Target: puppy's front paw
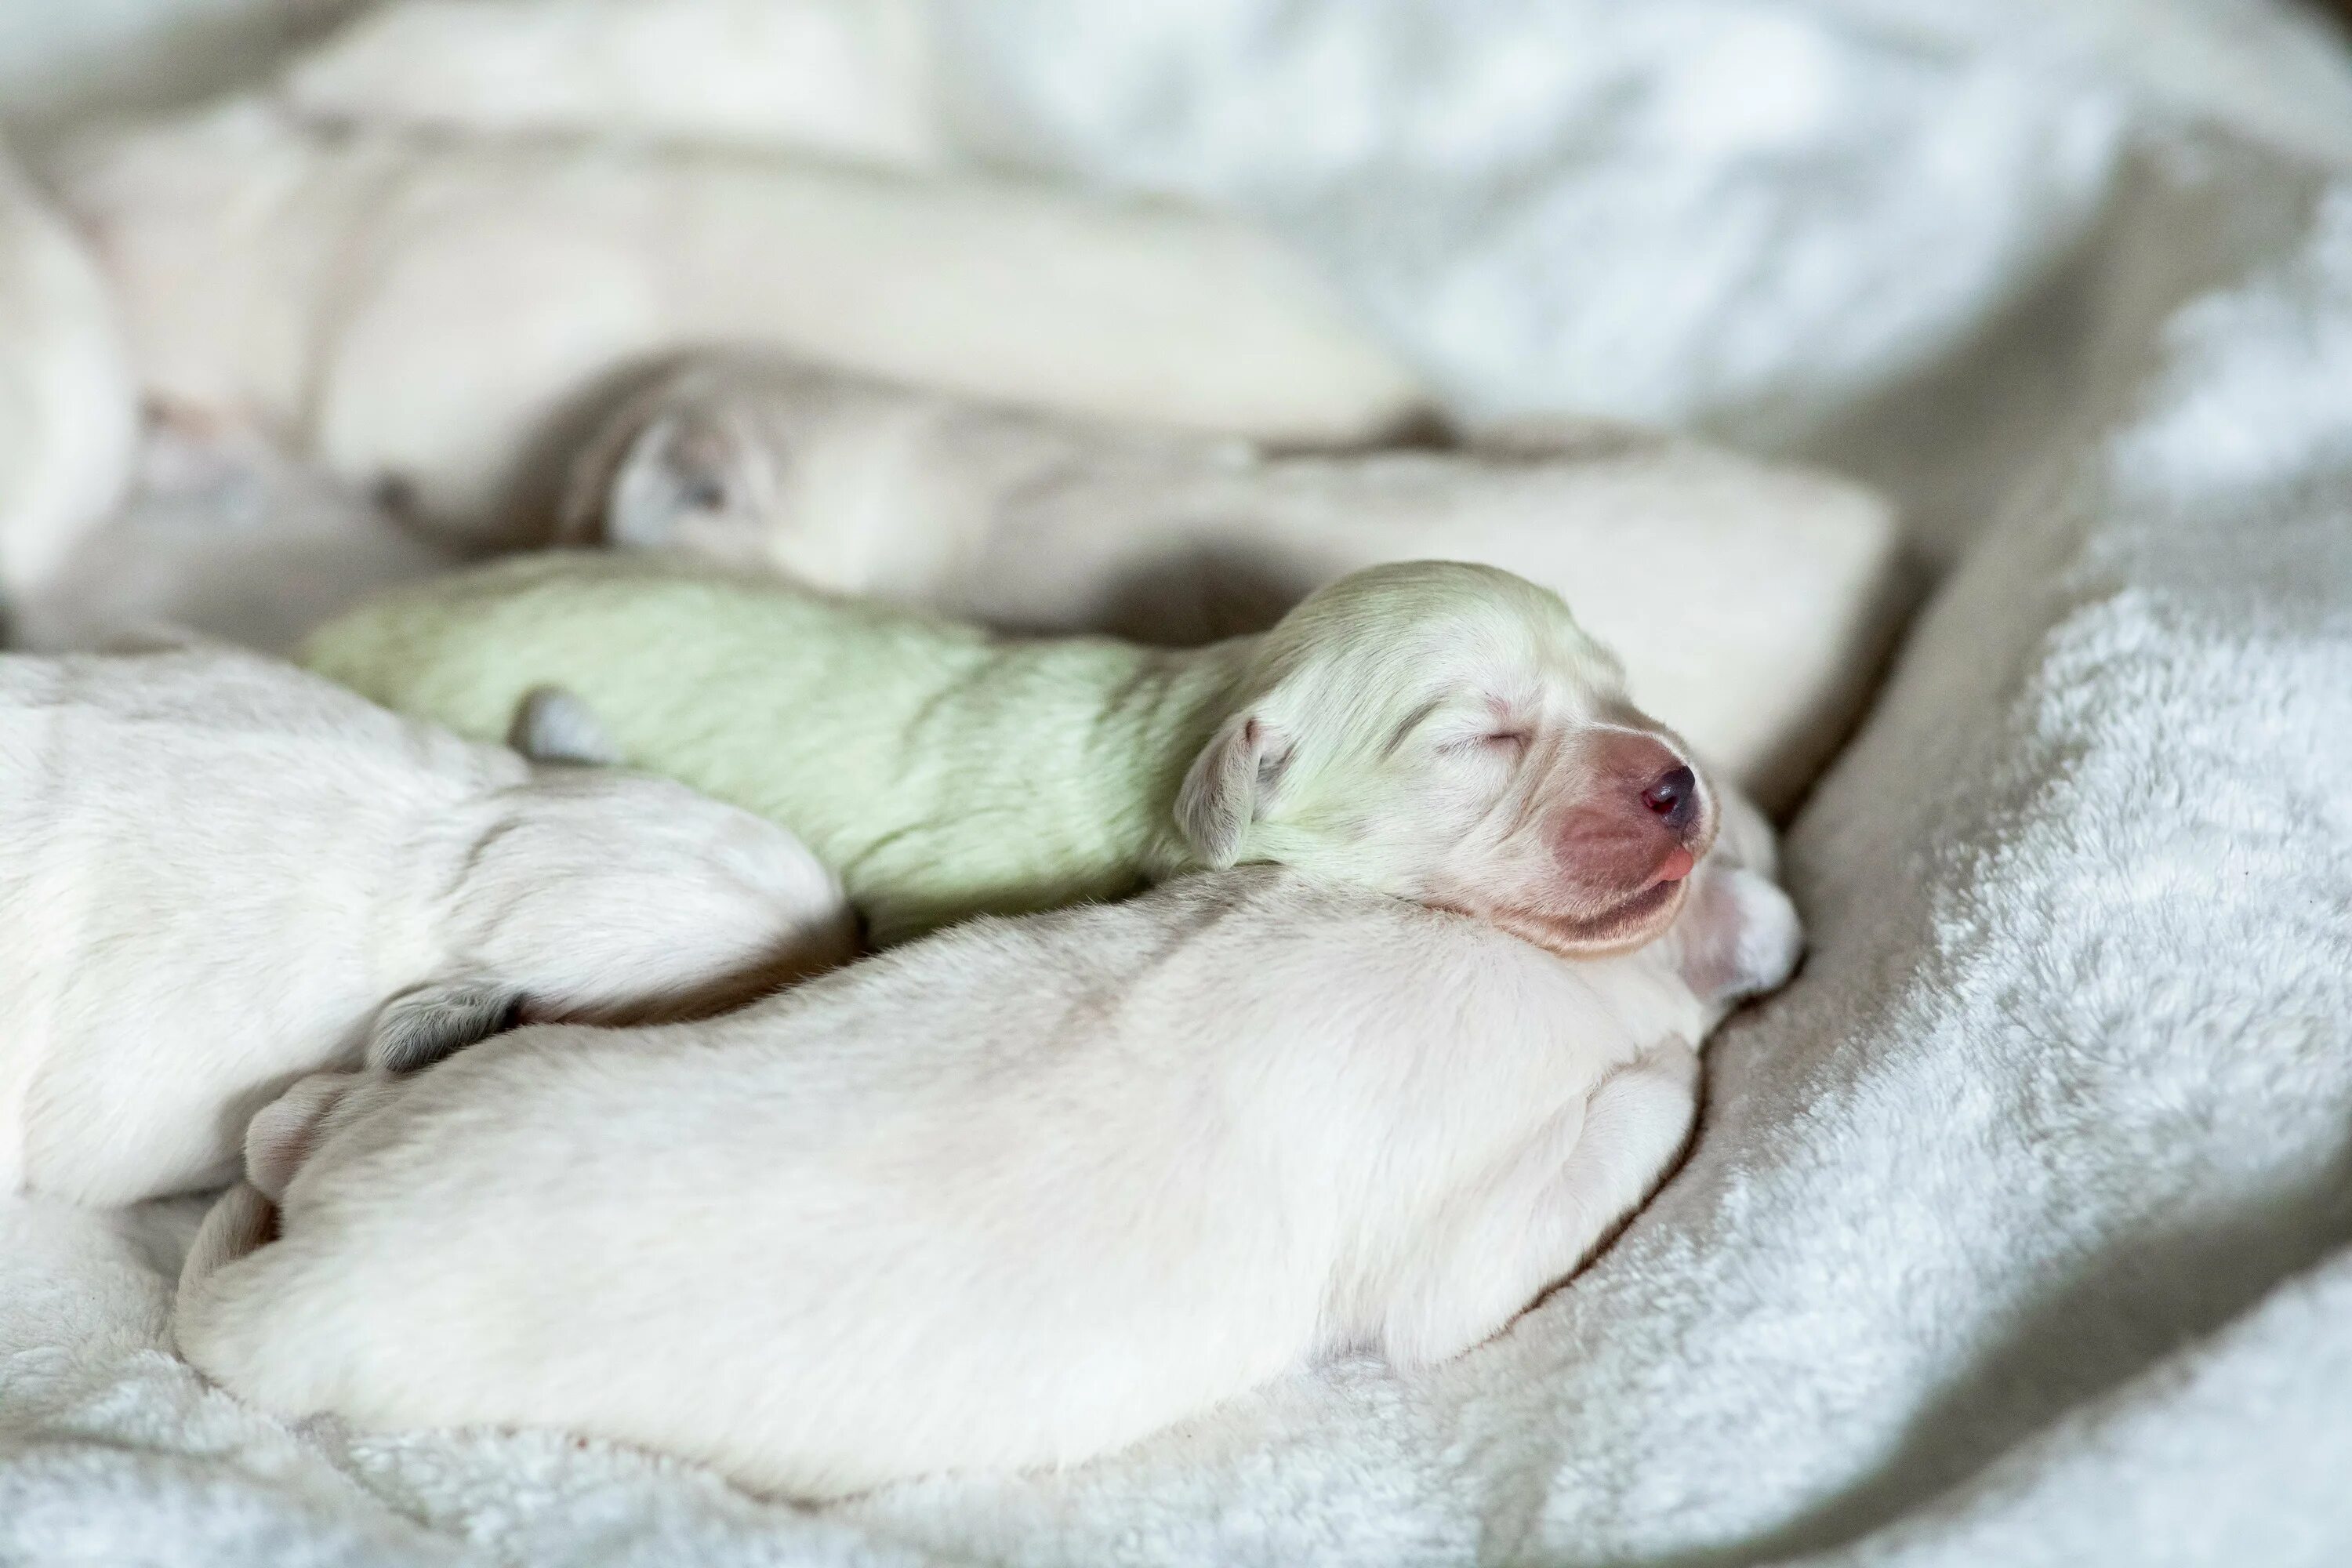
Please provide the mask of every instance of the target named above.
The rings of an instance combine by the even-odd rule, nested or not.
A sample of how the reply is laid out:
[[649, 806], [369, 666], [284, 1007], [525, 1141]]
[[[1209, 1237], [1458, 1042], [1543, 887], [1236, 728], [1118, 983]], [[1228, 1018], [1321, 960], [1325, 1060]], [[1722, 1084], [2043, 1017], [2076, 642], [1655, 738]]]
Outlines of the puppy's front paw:
[[520, 988], [484, 979], [426, 984], [402, 994], [385, 1004], [372, 1025], [363, 1064], [373, 1071], [395, 1075], [419, 1071], [467, 1047], [519, 1026], [524, 999]]
[[543, 685], [530, 689], [519, 704], [509, 731], [509, 744], [535, 762], [588, 766], [616, 766], [622, 760], [619, 750], [594, 714], [577, 697], [558, 686]]
[[1803, 930], [1795, 908], [1784, 891], [1768, 878], [1735, 866], [1708, 875], [1694, 888], [1678, 924], [1678, 969], [1684, 980], [1703, 1001], [1726, 1006], [1777, 989], [1790, 979], [1804, 952]]

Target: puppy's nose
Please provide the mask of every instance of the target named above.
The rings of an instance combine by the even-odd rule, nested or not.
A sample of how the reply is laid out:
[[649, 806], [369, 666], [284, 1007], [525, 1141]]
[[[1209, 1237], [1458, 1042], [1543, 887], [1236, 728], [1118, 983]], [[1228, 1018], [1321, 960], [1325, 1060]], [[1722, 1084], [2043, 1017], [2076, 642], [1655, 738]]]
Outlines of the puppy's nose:
[[1687, 765], [1678, 765], [1663, 773], [1641, 793], [1643, 805], [1672, 829], [1680, 831], [1688, 826], [1697, 808], [1697, 789], [1695, 775]]

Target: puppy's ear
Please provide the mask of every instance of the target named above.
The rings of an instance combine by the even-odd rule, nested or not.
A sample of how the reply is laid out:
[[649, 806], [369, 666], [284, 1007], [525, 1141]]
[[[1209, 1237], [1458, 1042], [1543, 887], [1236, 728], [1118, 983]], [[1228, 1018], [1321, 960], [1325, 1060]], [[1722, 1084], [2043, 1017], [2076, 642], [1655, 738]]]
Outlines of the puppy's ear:
[[659, 549], [675, 542], [681, 524], [690, 520], [720, 516], [742, 498], [735, 493], [745, 477], [741, 436], [730, 422], [693, 409], [667, 413], [648, 422], [628, 445], [614, 469], [604, 499], [603, 542], [615, 549]]
[[1238, 861], [1249, 825], [1264, 816], [1276, 796], [1294, 752], [1294, 739], [1261, 716], [1246, 713], [1229, 718], [1195, 759], [1183, 780], [1175, 805], [1175, 816], [1181, 834], [1199, 858], [1211, 868], [1228, 868]]
[[463, 1048], [513, 1027], [519, 1023], [524, 998], [520, 988], [497, 982], [475, 979], [424, 984], [404, 993], [386, 1003], [373, 1023], [363, 1060], [369, 1069], [394, 1075], [426, 1068]]
[[518, 707], [508, 734], [509, 744], [535, 762], [600, 766], [615, 765], [622, 760], [618, 749], [599, 720], [577, 697], [558, 686], [540, 686], [527, 692]]

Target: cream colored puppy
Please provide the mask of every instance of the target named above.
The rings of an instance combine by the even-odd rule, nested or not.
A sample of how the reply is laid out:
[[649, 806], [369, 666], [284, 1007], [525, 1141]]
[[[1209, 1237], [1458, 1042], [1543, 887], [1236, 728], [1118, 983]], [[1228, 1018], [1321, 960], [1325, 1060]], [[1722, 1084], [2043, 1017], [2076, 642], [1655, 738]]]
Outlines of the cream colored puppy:
[[116, 314], [95, 266], [56, 213], [0, 148], [0, 592], [12, 601], [44, 585], [120, 499], [130, 475], [138, 402]]
[[719, 1020], [663, 1029], [526, 1028], [403, 1080], [372, 1073], [310, 1081], [255, 1121], [248, 1185], [210, 1215], [182, 1279], [175, 1331], [184, 1354], [234, 1393], [289, 1418], [328, 1410], [367, 1428], [481, 1425], [557, 1426], [695, 1458], [758, 1490], [825, 1499], [928, 1471], [1076, 1464], [1330, 1352], [1371, 1346], [1407, 1368], [1453, 1356], [1487, 1337], [1577, 1265], [1663, 1179], [1693, 1127], [1701, 1039], [1729, 1001], [1785, 979], [1799, 942], [1786, 898], [1719, 847], [1674, 932], [1629, 956], [1568, 963], [1475, 921], [1265, 868], [1184, 879], [1125, 904], [972, 923]]
[[304, 116], [347, 124], [421, 127], [442, 132], [623, 137], [808, 152], [896, 167], [936, 167], [950, 159], [933, 76], [930, 18], [921, 0], [399, 0], [368, 9], [289, 68], [278, 91]]
[[1413, 451], [1332, 456], [1272, 455], [1243, 443], [1055, 420], [751, 355], [694, 357], [622, 407], [577, 464], [564, 529], [570, 542], [673, 548], [780, 571], [828, 590], [889, 599], [1017, 629], [1107, 630], [1152, 642], [1189, 644], [1266, 626], [1313, 588], [1373, 563], [1437, 557], [1497, 564], [1561, 593], [1597, 638], [1622, 653], [1633, 699], [1682, 733], [1729, 778], [1777, 807], [1790, 804], [1850, 723], [1900, 607], [1896, 529], [1884, 501], [1850, 482], [1658, 437], [1593, 427], [1540, 452]]
[[314, 454], [348, 484], [397, 487], [425, 518], [472, 539], [528, 541], [534, 448], [561, 436], [576, 401], [623, 367], [702, 342], [759, 342], [848, 366], [1046, 406], [1302, 439], [1356, 437], [1393, 424], [1414, 405], [1413, 384], [1293, 258], [1249, 227], [1200, 213], [1097, 201], [1000, 179], [928, 181], [726, 152], [541, 141], [453, 141], [362, 129], [335, 135], [249, 100], [183, 121], [83, 143], [60, 163], [62, 187], [122, 300], [140, 372], [150, 390], [222, 418], [245, 418]]
[[11, 846], [0, 867], [0, 949], [10, 981], [0, 997], [0, 1193], [28, 1188], [101, 1204], [216, 1184], [233, 1176], [249, 1116], [300, 1074], [358, 1062], [367, 1039], [403, 1052], [486, 1032], [509, 1017], [685, 1017], [845, 957], [854, 937], [839, 887], [787, 833], [663, 780], [571, 769], [535, 772], [520, 756], [389, 714], [312, 676], [251, 655], [208, 647], [133, 656], [0, 658], [0, 804]]
[[461, 553], [408, 527], [387, 509], [283, 452], [249, 426], [221, 426], [161, 410], [146, 421], [131, 494], [112, 516], [90, 528], [41, 585], [9, 605], [9, 639], [21, 649], [47, 652], [93, 649], [168, 628], [272, 653], [289, 649], [316, 626], [372, 592], [460, 565]]

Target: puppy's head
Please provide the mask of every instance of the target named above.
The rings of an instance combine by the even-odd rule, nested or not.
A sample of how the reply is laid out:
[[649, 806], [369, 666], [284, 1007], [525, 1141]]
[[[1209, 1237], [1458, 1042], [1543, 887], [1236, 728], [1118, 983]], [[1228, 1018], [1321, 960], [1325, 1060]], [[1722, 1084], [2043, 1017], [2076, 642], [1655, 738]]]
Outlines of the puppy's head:
[[716, 356], [692, 361], [658, 379], [620, 408], [583, 451], [572, 472], [559, 525], [561, 543], [626, 550], [673, 550], [734, 565], [779, 571], [825, 591], [852, 595], [873, 592], [884, 564], [900, 553], [900, 523], [909, 511], [908, 486], [922, 471], [917, 447], [934, 400], [860, 378], [776, 360]]
[[1664, 932], [1681, 907], [1689, 873], [1712, 843], [1718, 816], [1712, 793], [1678, 738], [1630, 705], [1618, 662], [1580, 630], [1557, 595], [1498, 569], [1450, 563], [1410, 563], [1358, 572], [1312, 595], [1259, 642], [1237, 706], [1193, 763], [1179, 793], [1177, 823], [1196, 856], [1211, 867], [1265, 859], [1485, 918], [1559, 952], [1581, 954], [1632, 948]]
[[784, 829], [669, 781], [604, 769], [551, 767], [494, 797], [441, 916], [452, 984], [442, 988], [471, 1013], [516, 1019], [649, 1021], [716, 1012], [851, 957], [856, 944], [855, 919], [837, 879]]

